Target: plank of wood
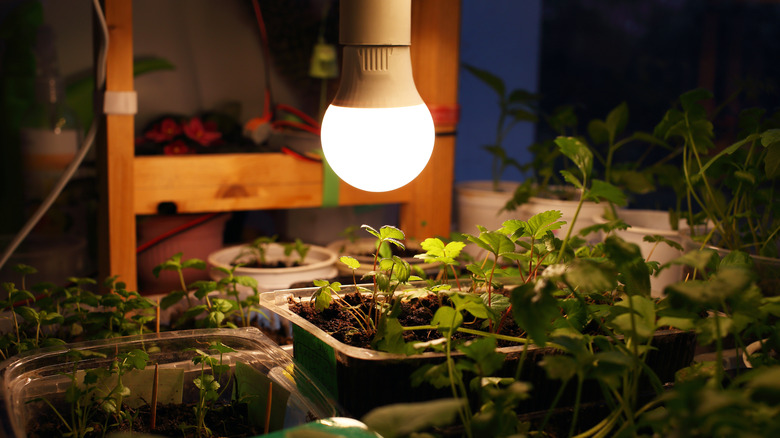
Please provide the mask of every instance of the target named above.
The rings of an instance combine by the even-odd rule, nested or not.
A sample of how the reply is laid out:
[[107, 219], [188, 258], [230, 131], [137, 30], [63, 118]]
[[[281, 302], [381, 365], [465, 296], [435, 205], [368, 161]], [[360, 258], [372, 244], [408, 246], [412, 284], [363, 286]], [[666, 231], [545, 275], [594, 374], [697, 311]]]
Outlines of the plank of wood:
[[[105, 126], [105, 138], [98, 142], [98, 156], [100, 184], [100, 200], [99, 251], [98, 264], [100, 278], [116, 275], [124, 282], [129, 290], [136, 290], [135, 235], [135, 216], [133, 210], [134, 115], [107, 115]], [[106, 0], [104, 6], [106, 21], [108, 26], [110, 43], [107, 55], [106, 91], [133, 91], [133, 83], [132, 0]]]
[[[180, 156], [148, 156], [136, 158], [134, 171], [135, 189], [134, 214], [157, 214], [159, 203], [168, 202], [176, 204], [178, 213], [316, 207], [322, 206], [322, 164], [303, 161], [280, 153], [247, 153], [243, 154], [219, 154]], [[384, 193], [372, 193], [356, 189], [342, 182], [340, 186], [339, 205], [361, 205], [410, 202], [413, 193], [410, 187]]]

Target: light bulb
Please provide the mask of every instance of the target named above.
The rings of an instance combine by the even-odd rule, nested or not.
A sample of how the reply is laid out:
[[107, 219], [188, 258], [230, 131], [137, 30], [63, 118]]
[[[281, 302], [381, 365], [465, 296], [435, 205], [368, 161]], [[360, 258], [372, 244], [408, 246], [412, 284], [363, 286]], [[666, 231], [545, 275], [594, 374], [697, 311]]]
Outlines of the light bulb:
[[394, 190], [411, 182], [425, 167], [432, 154], [435, 136], [434, 124], [430, 112], [417, 91], [413, 80], [409, 45], [411, 24], [411, 0], [341, 0], [340, 13], [340, 41], [344, 45], [341, 83], [335, 98], [324, 114], [321, 131], [322, 148], [326, 160], [333, 170], [343, 181], [361, 190], [376, 192]]
[[415, 179], [425, 167], [432, 153], [434, 138], [434, 125], [428, 108], [423, 104], [397, 108], [354, 108], [331, 105], [325, 113], [321, 132], [323, 151], [327, 161], [337, 175], [348, 184], [365, 191], [378, 192], [393, 190], [403, 186]]

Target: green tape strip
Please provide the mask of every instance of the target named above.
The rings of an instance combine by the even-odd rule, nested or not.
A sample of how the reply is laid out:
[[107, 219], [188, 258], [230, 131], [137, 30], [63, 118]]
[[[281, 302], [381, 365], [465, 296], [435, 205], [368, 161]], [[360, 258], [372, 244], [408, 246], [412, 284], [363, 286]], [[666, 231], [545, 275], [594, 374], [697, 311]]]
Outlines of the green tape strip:
[[323, 180], [322, 207], [334, 207], [339, 205], [339, 193], [340, 179], [336, 174], [328, 163], [321, 151], [318, 151], [322, 159], [323, 167]]

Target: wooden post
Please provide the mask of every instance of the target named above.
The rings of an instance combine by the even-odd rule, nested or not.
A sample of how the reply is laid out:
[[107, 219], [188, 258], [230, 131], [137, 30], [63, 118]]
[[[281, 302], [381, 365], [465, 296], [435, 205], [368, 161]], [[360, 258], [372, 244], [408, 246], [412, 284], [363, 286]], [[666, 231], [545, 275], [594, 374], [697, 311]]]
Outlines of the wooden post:
[[[134, 115], [130, 114], [106, 115], [103, 134], [98, 141], [98, 175], [100, 183], [99, 238], [99, 281], [111, 275], [118, 275], [120, 280], [126, 283], [128, 290], [137, 290], [135, 254], [136, 237], [135, 232], [135, 218], [133, 197], [134, 177]], [[109, 32], [109, 47], [106, 74], [106, 91], [133, 91], [133, 47], [132, 24], [132, 0], [104, 0], [104, 11]]]
[[417, 179], [410, 184], [413, 194], [408, 203], [402, 204], [400, 215], [400, 226], [408, 237], [421, 238], [437, 236], [449, 237], [451, 221], [455, 147], [454, 131], [457, 120], [457, 99], [460, 29], [460, 0], [414, 0], [412, 4], [412, 26], [411, 53], [415, 83], [423, 99], [432, 110], [437, 134], [433, 155], [428, 165]]

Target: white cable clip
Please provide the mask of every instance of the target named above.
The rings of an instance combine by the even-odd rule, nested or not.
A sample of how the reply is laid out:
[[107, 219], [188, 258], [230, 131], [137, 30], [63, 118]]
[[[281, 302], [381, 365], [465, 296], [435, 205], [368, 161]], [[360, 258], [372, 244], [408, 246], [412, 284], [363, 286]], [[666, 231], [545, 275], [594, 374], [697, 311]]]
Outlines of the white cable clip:
[[104, 102], [103, 109], [105, 114], [129, 115], [133, 115], [137, 113], [137, 91], [106, 91], [104, 94]]

